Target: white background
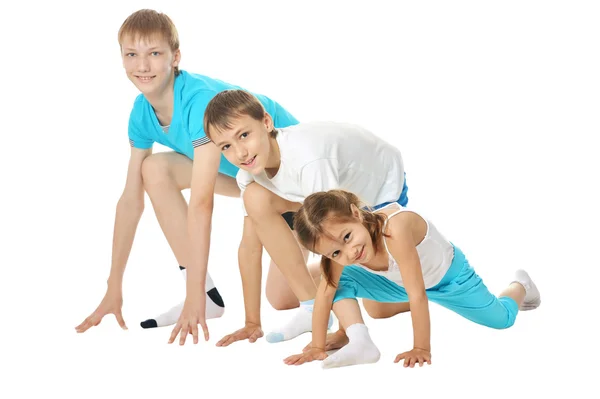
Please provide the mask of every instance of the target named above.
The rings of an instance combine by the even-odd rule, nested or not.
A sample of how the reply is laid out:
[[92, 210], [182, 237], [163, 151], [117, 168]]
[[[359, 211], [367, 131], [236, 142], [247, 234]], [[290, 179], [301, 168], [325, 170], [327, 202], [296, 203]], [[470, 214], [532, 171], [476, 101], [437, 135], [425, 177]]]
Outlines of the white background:
[[[0, 300], [1, 397], [15, 398], [57, 394], [61, 397], [223, 397], [229, 395], [268, 398], [352, 397], [547, 397], [550, 393], [577, 395], [591, 388], [598, 369], [597, 287], [598, 271], [598, 157], [600, 62], [598, 47], [600, 13], [592, 1], [440, 1], [401, 2], [163, 1], [5, 3], [0, 13], [2, 110]], [[510, 282], [514, 269], [527, 268], [542, 292], [542, 306], [535, 311], [520, 313], [512, 329], [500, 331], [479, 326], [431, 303], [433, 365], [405, 370], [392, 359], [413, 344], [410, 315], [366, 322], [383, 355], [377, 364], [322, 371], [318, 362], [298, 367], [284, 366], [282, 359], [301, 350], [310, 339], [309, 333], [282, 344], [240, 342], [226, 348], [214, 347], [219, 338], [243, 325], [243, 304], [236, 257], [242, 222], [237, 200], [217, 197], [209, 269], [227, 305], [224, 318], [209, 321], [210, 341], [182, 346], [166, 344], [172, 327], [143, 331], [138, 323], [184, 298], [184, 283], [147, 199], [125, 276], [123, 314], [130, 330], [122, 331], [112, 316], [82, 335], [73, 330], [102, 300], [110, 265], [115, 205], [123, 188], [129, 152], [127, 121], [137, 90], [127, 79], [121, 65], [116, 33], [124, 19], [138, 8], [153, 8], [167, 13], [177, 25], [181, 39], [182, 69], [212, 76], [273, 97], [303, 121], [324, 119], [361, 123], [401, 149], [406, 165], [410, 205], [431, 219], [446, 236], [461, 247], [489, 288], [496, 294]], [[264, 332], [284, 321], [291, 313], [275, 311], [263, 300]]]

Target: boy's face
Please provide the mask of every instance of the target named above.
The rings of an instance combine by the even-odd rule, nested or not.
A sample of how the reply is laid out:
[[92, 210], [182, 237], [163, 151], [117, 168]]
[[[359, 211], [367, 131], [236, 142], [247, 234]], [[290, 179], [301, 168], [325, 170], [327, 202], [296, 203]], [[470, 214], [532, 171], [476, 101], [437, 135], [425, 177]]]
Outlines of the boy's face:
[[365, 264], [374, 258], [375, 253], [371, 237], [369, 232], [360, 219], [358, 209], [353, 206], [353, 220], [348, 222], [337, 222], [333, 221], [324, 223], [323, 228], [326, 234], [321, 236], [316, 242], [315, 249], [318, 253], [344, 266], [355, 264]]
[[121, 53], [123, 61], [123, 66], [126, 72], [127, 76], [140, 91], [146, 95], [155, 93], [159, 93], [168, 87], [172, 83], [174, 76], [174, 68], [178, 65], [180, 58], [180, 52], [178, 49], [175, 53], [171, 50], [167, 41], [158, 34], [148, 38], [135, 38], [130, 35], [123, 38], [121, 45]]
[[240, 168], [253, 174], [261, 173], [264, 169], [273, 164], [275, 156], [270, 143], [270, 136], [269, 132], [273, 130], [273, 123], [269, 114], [265, 113], [263, 120], [256, 120], [247, 115], [243, 115], [231, 120], [230, 126], [232, 127], [217, 131], [213, 126], [212, 140], [220, 149], [228, 161]]

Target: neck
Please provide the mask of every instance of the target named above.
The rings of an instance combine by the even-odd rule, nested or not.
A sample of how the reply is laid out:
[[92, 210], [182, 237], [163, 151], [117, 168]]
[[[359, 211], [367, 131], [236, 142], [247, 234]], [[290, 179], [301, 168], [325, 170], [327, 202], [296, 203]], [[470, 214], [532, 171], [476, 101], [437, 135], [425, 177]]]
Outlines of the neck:
[[161, 125], [169, 125], [171, 122], [174, 105], [174, 75], [165, 88], [159, 91], [145, 95], [146, 98], [153, 108], [158, 119]]
[[280, 149], [276, 139], [277, 138], [269, 137], [270, 145], [270, 150], [268, 159], [265, 168], [266, 173], [270, 178], [276, 175], [279, 169], [281, 162]]

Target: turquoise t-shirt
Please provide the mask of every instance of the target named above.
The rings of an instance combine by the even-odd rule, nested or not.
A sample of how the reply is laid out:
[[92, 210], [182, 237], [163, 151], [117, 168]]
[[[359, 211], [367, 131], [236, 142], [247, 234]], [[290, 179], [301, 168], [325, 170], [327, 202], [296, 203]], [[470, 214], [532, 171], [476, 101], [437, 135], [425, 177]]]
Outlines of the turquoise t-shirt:
[[[171, 123], [166, 133], [161, 126], [151, 105], [142, 94], [138, 95], [135, 101], [130, 115], [128, 133], [131, 147], [146, 149], [151, 148], [155, 141], [193, 160], [194, 148], [210, 142], [204, 131], [203, 123], [206, 106], [217, 93], [229, 89], [242, 89], [242, 88], [210, 77], [191, 73], [181, 70], [179, 75], [175, 78], [174, 91], [174, 107]], [[275, 128], [283, 128], [300, 122], [278, 103], [264, 95], [253, 93], [261, 102], [273, 119]], [[219, 172], [235, 178], [239, 168], [232, 164], [221, 154]]]

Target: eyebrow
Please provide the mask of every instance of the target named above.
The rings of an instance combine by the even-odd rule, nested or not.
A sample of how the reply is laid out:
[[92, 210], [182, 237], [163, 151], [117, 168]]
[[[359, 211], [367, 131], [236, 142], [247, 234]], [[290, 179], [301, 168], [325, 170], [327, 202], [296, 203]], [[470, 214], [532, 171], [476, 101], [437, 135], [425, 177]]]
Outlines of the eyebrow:
[[[123, 49], [126, 51], [132, 51], [134, 52], [138, 50], [132, 48], [127, 47]], [[152, 51], [162, 49], [159, 47], [153, 47], [149, 49], [146, 50], [148, 51]]]
[[[233, 137], [237, 137], [245, 128], [244, 127], [239, 129], [238, 129], [233, 136]], [[227, 140], [216, 143], [215, 144], [219, 147], [223, 145]]]

